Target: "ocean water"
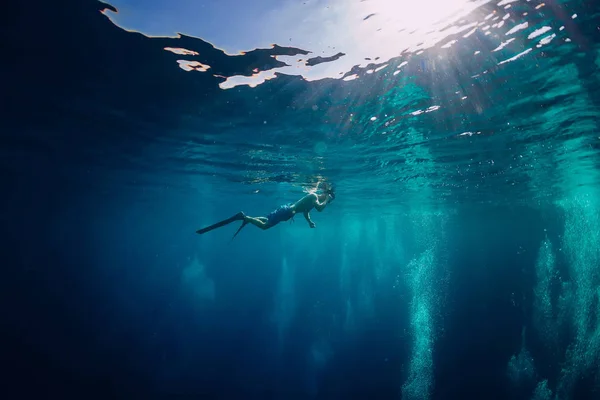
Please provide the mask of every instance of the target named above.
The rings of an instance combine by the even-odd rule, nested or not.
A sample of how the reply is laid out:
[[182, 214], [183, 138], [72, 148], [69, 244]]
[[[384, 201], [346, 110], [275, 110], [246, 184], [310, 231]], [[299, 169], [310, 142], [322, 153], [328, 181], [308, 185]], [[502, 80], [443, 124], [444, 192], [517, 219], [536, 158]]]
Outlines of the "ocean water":
[[[4, 8], [0, 147], [2, 270], [1, 280], [2, 398], [65, 397], [116, 399], [597, 399], [600, 392], [600, 2], [519, 0], [422, 2], [344, 0], [288, 2], [158, 2], [69, 0], [61, 2], [14, 2]], [[196, 230], [240, 212], [260, 217], [307, 194], [322, 180], [334, 184], [337, 198], [321, 212], [312, 211], [315, 230], [300, 216], [264, 231], [249, 225], [232, 241], [238, 222], [198, 236]]]

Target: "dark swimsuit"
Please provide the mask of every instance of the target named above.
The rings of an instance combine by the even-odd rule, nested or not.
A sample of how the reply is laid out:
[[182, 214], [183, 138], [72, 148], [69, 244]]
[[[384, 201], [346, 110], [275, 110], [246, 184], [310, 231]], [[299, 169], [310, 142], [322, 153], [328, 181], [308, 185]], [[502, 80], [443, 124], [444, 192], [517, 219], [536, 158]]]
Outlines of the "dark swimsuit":
[[281, 222], [286, 221], [292, 218], [295, 214], [291, 206], [292, 205], [283, 205], [278, 208], [267, 215], [268, 224], [271, 227]]

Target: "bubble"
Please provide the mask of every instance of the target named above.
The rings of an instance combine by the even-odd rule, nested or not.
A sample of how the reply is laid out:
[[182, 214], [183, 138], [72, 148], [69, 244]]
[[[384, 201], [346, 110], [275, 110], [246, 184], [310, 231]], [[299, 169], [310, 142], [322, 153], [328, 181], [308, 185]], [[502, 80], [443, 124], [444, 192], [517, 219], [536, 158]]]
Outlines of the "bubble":
[[323, 154], [327, 151], [328, 147], [326, 143], [322, 141], [318, 142], [317, 142], [314, 147], [314, 151], [318, 154]]

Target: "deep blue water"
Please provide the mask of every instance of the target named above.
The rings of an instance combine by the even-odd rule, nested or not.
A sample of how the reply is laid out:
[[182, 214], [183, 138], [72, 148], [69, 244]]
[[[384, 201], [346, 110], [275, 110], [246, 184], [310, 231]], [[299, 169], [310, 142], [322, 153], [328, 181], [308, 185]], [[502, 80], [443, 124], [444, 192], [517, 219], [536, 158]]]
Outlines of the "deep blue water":
[[[312, 59], [306, 65], [331, 65], [351, 56], [351, 48], [335, 50], [319, 59], [312, 49], [277, 46], [233, 56], [196, 37], [151, 37], [123, 29], [100, 12], [107, 6], [91, 0], [6, 5], [2, 33], [4, 60], [0, 171], [3, 185], [0, 207], [3, 271], [0, 281], [3, 398], [56, 397], [148, 399], [594, 399], [600, 395], [600, 74], [600, 3], [575, 1], [488, 2], [449, 27], [467, 26], [434, 46], [358, 65], [343, 74], [357, 79], [304, 79], [282, 73], [256, 86], [220, 87], [229, 78], [283, 67], [276, 54]], [[301, 216], [265, 231], [248, 226], [232, 241], [236, 223], [199, 236], [194, 231], [241, 211], [256, 217], [301, 197], [321, 180], [336, 184], [336, 199], [322, 212], [311, 212], [317, 227], [311, 230]], [[211, 66], [206, 72], [183, 70], [176, 60], [185, 59]], [[174, 54], [164, 48], [185, 48], [199, 55]]]

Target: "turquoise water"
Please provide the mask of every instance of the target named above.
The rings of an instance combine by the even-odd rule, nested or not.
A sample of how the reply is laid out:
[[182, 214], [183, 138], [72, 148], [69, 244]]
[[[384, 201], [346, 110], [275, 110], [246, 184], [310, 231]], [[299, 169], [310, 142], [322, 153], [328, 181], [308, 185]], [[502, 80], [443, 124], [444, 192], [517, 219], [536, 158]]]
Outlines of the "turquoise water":
[[[108, 5], [90, 0], [66, 3], [59, 12], [53, 4], [14, 5], [6, 12], [14, 17], [5, 30], [9, 59], [2, 67], [6, 80], [0, 168], [4, 177], [0, 232], [8, 266], [1, 286], [9, 380], [22, 394], [95, 395], [105, 398], [318, 399], [364, 398], [443, 399], [580, 399], [598, 396], [600, 371], [600, 174], [599, 7], [595, 2], [551, 1], [449, 2], [409, 9], [388, 1], [348, 2], [259, 3], [247, 20], [231, 5], [231, 22], [219, 44], [220, 4], [208, 2], [202, 18], [215, 13], [210, 25], [181, 21], [182, 29], [204, 29], [201, 35], [168, 36], [167, 22], [177, 25], [173, 10], [199, 11], [184, 1], [162, 9], [160, 3]], [[323, 212], [312, 211], [315, 230], [300, 216], [264, 231], [249, 225], [232, 241], [238, 222], [198, 236], [196, 230], [240, 212], [259, 217], [312, 191], [321, 180], [335, 184], [336, 198]], [[254, 41], [259, 45], [238, 55], [229, 49]]]

